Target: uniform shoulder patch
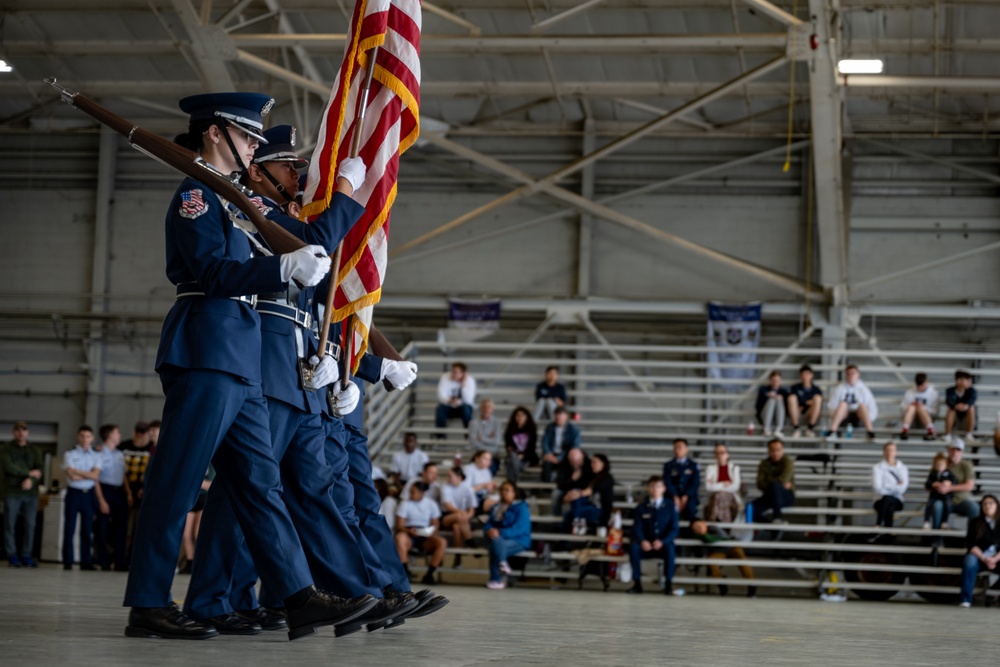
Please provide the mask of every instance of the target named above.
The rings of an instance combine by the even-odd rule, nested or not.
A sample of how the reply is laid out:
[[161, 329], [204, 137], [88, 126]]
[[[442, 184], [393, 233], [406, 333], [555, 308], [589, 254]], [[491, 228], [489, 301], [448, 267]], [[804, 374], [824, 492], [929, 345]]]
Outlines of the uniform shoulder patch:
[[180, 216], [190, 219], [195, 219], [208, 211], [209, 205], [205, 200], [201, 189], [196, 188], [186, 191], [180, 195], [180, 207], [178, 212]]
[[263, 201], [262, 197], [258, 196], [250, 197], [250, 201], [258, 208], [262, 215], [266, 215], [273, 210], [272, 207], [267, 206]]

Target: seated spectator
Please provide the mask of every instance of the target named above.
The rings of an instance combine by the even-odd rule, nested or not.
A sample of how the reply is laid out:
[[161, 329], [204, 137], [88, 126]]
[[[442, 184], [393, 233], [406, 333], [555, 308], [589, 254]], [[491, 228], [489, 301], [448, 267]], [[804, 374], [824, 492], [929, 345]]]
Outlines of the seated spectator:
[[717, 443], [714, 448], [715, 462], [707, 467], [705, 475], [705, 485], [708, 495], [706, 515], [711, 511], [713, 516], [722, 517], [713, 520], [728, 523], [735, 520], [736, 515], [724, 513], [724, 508], [730, 508], [734, 506], [738, 508], [742, 506], [742, 499], [741, 494], [742, 486], [740, 466], [730, 462], [728, 447], [723, 443]]
[[420, 474], [417, 478], [409, 480], [403, 487], [399, 496], [400, 500], [409, 500], [411, 487], [417, 482], [422, 482], [428, 487], [424, 495], [436, 503], [440, 503], [440, 484], [438, 480], [439, 474], [439, 470], [438, 466], [435, 462], [429, 461], [424, 465]]
[[506, 587], [504, 576], [513, 573], [508, 560], [513, 555], [530, 548], [531, 542], [531, 524], [529, 508], [522, 498], [520, 491], [514, 482], [508, 480], [501, 485], [500, 500], [492, 509], [484, 530], [488, 543], [490, 576], [487, 587], [493, 590], [500, 590]]
[[404, 450], [393, 454], [390, 466], [390, 472], [393, 482], [400, 487], [410, 480], [418, 478], [430, 457], [419, 448], [417, 437], [415, 433], [409, 432], [404, 435]]
[[896, 444], [888, 441], [883, 448], [883, 460], [873, 466], [873, 480], [872, 484], [875, 495], [874, 508], [877, 512], [876, 527], [892, 528], [894, 520], [894, 514], [904, 508], [904, 495], [908, 487], [909, 479], [909, 474], [907, 466], [896, 458], [897, 454]]
[[783, 442], [776, 438], [768, 442], [768, 456], [761, 461], [758, 467], [756, 485], [763, 494], [748, 505], [748, 522], [764, 522], [781, 520], [783, 509], [792, 505], [795, 499], [794, 466], [792, 459], [784, 454]]
[[864, 427], [868, 439], [874, 439], [875, 435], [873, 425], [878, 415], [878, 407], [872, 392], [862, 380], [860, 372], [854, 364], [845, 367], [845, 382], [841, 383], [829, 402], [829, 408], [832, 413], [832, 417], [829, 440], [834, 440], [840, 437], [840, 428], [845, 422], [853, 428]]
[[487, 451], [492, 455], [491, 474], [496, 475], [499, 467], [501, 446], [504, 440], [504, 425], [494, 414], [495, 405], [492, 399], [486, 398], [481, 401], [479, 415], [470, 422], [469, 429], [469, 445], [472, 451], [483, 450]]
[[553, 419], [557, 408], [566, 408], [567, 398], [566, 387], [559, 382], [559, 369], [555, 366], [550, 366], [546, 369], [544, 381], [536, 385], [535, 394], [536, 405], [534, 415], [536, 421], [544, 419]]
[[932, 466], [925, 483], [925, 488], [930, 494], [925, 509], [923, 529], [931, 529], [931, 523], [935, 515], [935, 505], [939, 503], [940, 525], [946, 525], [951, 512], [953, 492], [943, 490], [945, 481], [951, 486], [955, 481], [955, 477], [948, 469], [948, 455], [938, 452], [933, 459]]
[[379, 514], [384, 517], [391, 531], [395, 529], [396, 512], [398, 505], [398, 501], [392, 494], [388, 483], [385, 478], [380, 478], [372, 480], [380, 499], [380, 503]]
[[928, 511], [924, 518], [929, 514], [933, 529], [941, 528], [946, 518], [947, 502], [946, 497], [951, 494], [951, 512], [971, 519], [978, 516], [979, 505], [969, 497], [975, 486], [975, 472], [972, 463], [963, 459], [965, 443], [960, 439], [955, 437], [948, 446], [947, 465], [946, 471], [948, 475], [933, 482], [928, 478], [932, 495], [928, 503]]
[[538, 465], [539, 461], [537, 450], [537, 426], [531, 415], [526, 408], [519, 406], [513, 411], [507, 425], [504, 435], [504, 442], [507, 453], [506, 478], [516, 482], [520, 473], [525, 467]]
[[408, 567], [409, 551], [414, 548], [430, 555], [427, 572], [420, 582], [430, 585], [434, 583], [434, 572], [441, 566], [448, 543], [441, 536], [436, 534], [439, 528], [441, 513], [437, 504], [425, 495], [428, 490], [427, 485], [419, 481], [410, 488], [410, 499], [399, 503], [396, 513], [396, 529], [395, 538], [398, 554], [408, 577], [412, 579], [413, 576]]
[[654, 476], [647, 481], [647, 498], [638, 504], [633, 513], [633, 527], [630, 548], [630, 557], [633, 581], [633, 586], [626, 592], [632, 594], [644, 593], [641, 578], [641, 561], [645, 559], [662, 559], [665, 582], [664, 593], [671, 596], [674, 592], [672, 584], [675, 568], [675, 547], [674, 543], [679, 531], [679, 522], [675, 504], [665, 497], [666, 487], [662, 477]]
[[556, 408], [554, 421], [546, 427], [543, 437], [542, 450], [542, 481], [549, 483], [552, 479], [552, 474], [565, 457], [567, 452], [581, 446], [581, 439], [579, 429], [569, 421], [570, 414], [564, 408]]
[[81, 570], [93, 570], [91, 542], [95, 504], [95, 487], [100, 475], [101, 455], [91, 448], [95, 434], [90, 426], [84, 425], [77, 430], [77, 446], [65, 453], [63, 467], [66, 473], [68, 486], [64, 500], [64, 515], [62, 555], [64, 569], [70, 570], [74, 561], [74, 537], [79, 516], [80, 522], [80, 533], [79, 537]]
[[[706, 550], [710, 559], [723, 559], [746, 560], [747, 556], [741, 547], [737, 546], [728, 547], [722, 546], [710, 546], [719, 542], [733, 540], [732, 536], [725, 530], [716, 526], [709, 526], [705, 520], [697, 519], [691, 523], [692, 533], [706, 545]], [[754, 574], [752, 568], [746, 565], [739, 565], [738, 568], [743, 578], [747, 580], [754, 580]], [[708, 568], [711, 577], [717, 579], [723, 578], [720, 567], [711, 563]], [[728, 586], [722, 583], [718, 584], [720, 596], [727, 596], [729, 591]], [[750, 585], [747, 591], [747, 598], [756, 598], [756, 586]]]
[[[435, 425], [438, 429], [444, 429], [449, 419], [461, 419], [464, 427], [468, 428], [472, 417], [476, 396], [476, 381], [468, 372], [465, 364], [457, 362], [452, 365], [450, 372], [442, 374], [438, 386], [438, 397], [439, 403], [436, 410]], [[438, 433], [436, 437], [443, 438], [444, 433]]]
[[997, 497], [991, 495], [985, 495], [980, 502], [980, 515], [969, 522], [966, 540], [967, 553], [964, 558], [962, 569], [961, 596], [960, 606], [966, 608], [971, 607], [976, 578], [983, 571], [996, 572], [998, 563], [1000, 563], [1000, 520]]
[[[472, 488], [466, 482], [465, 472], [460, 467], [453, 467], [448, 473], [445, 485], [441, 487], [441, 496], [440, 505], [442, 512], [441, 524], [443, 529], [452, 531], [452, 543], [454, 547], [464, 547], [472, 537], [471, 521], [475, 518], [479, 502]], [[461, 554], [455, 556], [454, 564], [457, 568], [461, 563]]]
[[497, 489], [491, 472], [492, 462], [492, 456], [489, 451], [481, 450], [474, 453], [472, 462], [463, 467], [467, 483], [476, 495], [479, 507], [487, 497]]
[[[821, 389], [813, 384], [814, 372], [808, 364], [801, 366], [799, 370], [800, 382], [791, 387], [786, 401], [789, 418], [793, 431], [792, 437], [797, 438], [803, 436], [811, 438], [815, 436], [815, 428], [821, 417], [823, 404]], [[805, 417], [805, 431], [801, 429], [802, 417]]]
[[977, 425], [976, 403], [977, 397], [977, 391], [972, 385], [972, 376], [967, 372], [959, 370], [955, 374], [955, 385], [946, 390], [945, 400], [947, 407], [945, 426], [945, 441], [950, 441], [956, 425], [965, 432], [964, 439], [969, 442], [975, 442], [974, 432]]
[[[42, 468], [44, 460], [38, 448], [28, 442], [29, 428], [27, 422], [17, 421], [12, 428], [13, 441], [0, 448], [0, 478], [4, 483], [4, 542], [10, 568], [34, 568], [38, 565], [32, 556], [39, 500], [38, 489], [43, 479]], [[16, 548], [16, 524], [19, 516], [23, 516], [24, 531], [21, 549]]]
[[563, 496], [562, 501], [570, 503], [570, 509], [564, 514], [563, 525], [564, 532], [569, 532], [574, 521], [581, 520], [585, 521], [588, 527], [607, 526], [609, 522], [614, 503], [614, 489], [615, 481], [611, 473], [611, 465], [606, 455], [598, 453], [593, 456], [590, 461], [592, 476], [588, 485], [582, 489], [572, 488]]
[[786, 416], [786, 401], [788, 394], [788, 390], [782, 386], [782, 377], [780, 371], [775, 370], [770, 373], [768, 384], [758, 388], [758, 392], [755, 405], [756, 417], [758, 421], [762, 426], [766, 437], [776, 436], [780, 437], [783, 429]]
[[580, 491], [590, 486], [594, 475], [589, 458], [582, 449], [576, 448], [569, 451], [566, 457], [559, 465], [556, 476], [556, 488], [553, 494], [553, 515], [562, 517], [563, 511], [563, 499], [573, 491]]
[[1000, 411], [998, 411], [995, 422], [995, 426], [993, 434], [993, 442], [995, 453], [1000, 457]]
[[99, 435], [102, 442], [100, 450], [100, 474], [95, 490], [98, 513], [95, 525], [96, 557], [102, 570], [111, 570], [112, 560], [109, 551], [109, 544], [114, 557], [114, 567], [116, 571], [125, 571], [128, 565], [126, 554], [128, 511], [132, 503], [131, 495], [125, 480], [126, 467], [124, 455], [118, 448], [121, 436], [118, 426], [114, 424], [105, 424], [99, 428]]
[[908, 440], [911, 425], [915, 420], [926, 429], [925, 440], [932, 440], [936, 439], [935, 431], [933, 422], [937, 415], [939, 406], [939, 396], [937, 390], [929, 381], [926, 373], [917, 373], [915, 377], [915, 386], [907, 390], [901, 403], [902, 417], [901, 440]]
[[689, 521], [697, 516], [699, 500], [698, 493], [700, 482], [700, 471], [697, 463], [688, 457], [688, 442], [681, 437], [673, 441], [674, 458], [663, 465], [663, 478], [666, 484], [667, 494], [674, 502], [680, 518]]

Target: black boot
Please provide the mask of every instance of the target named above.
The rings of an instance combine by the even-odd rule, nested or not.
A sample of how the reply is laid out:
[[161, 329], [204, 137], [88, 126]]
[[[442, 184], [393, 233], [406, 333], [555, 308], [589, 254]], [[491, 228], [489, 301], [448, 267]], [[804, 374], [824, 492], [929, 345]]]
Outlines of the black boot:
[[205, 623], [215, 628], [220, 634], [227, 635], [256, 635], [262, 633], [262, 627], [257, 623], [250, 621], [235, 613], [228, 613], [205, 619]]
[[755, 586], [749, 586], [747, 592], [747, 597], [750, 598], [756, 598], [757, 596], [757, 587]]
[[437, 568], [433, 565], [429, 565], [426, 573], [421, 579], [421, 583], [428, 585], [434, 585], [435, 581], [434, 574]]
[[719, 584], [718, 587], [720, 596], [724, 597], [728, 595], [729, 591], [728, 585], [724, 584]]
[[219, 632], [213, 627], [195, 620], [185, 615], [174, 602], [168, 606], [159, 608], [143, 608], [133, 607], [129, 614], [129, 623], [124, 631], [127, 637], [147, 638], [190, 639], [205, 639], [218, 636]]
[[242, 618], [257, 624], [265, 631], [287, 630], [287, 624], [283, 610], [266, 608], [262, 606], [256, 609], [247, 611], [237, 611], [236, 613]]
[[626, 591], [627, 594], [643, 594], [643, 588], [641, 583], [635, 582], [633, 586]]
[[384, 627], [397, 617], [404, 617], [416, 608], [418, 604], [412, 593], [405, 593], [390, 597], [385, 597], [378, 600], [377, 604], [364, 614], [349, 623], [338, 625], [335, 629], [335, 636], [340, 637], [359, 631], [366, 626], [376, 626], [376, 629]]
[[293, 640], [316, 633], [318, 627], [345, 624], [364, 614], [377, 604], [377, 599], [370, 595], [349, 599], [341, 598], [319, 590], [311, 586], [285, 599], [285, 605], [289, 639]]

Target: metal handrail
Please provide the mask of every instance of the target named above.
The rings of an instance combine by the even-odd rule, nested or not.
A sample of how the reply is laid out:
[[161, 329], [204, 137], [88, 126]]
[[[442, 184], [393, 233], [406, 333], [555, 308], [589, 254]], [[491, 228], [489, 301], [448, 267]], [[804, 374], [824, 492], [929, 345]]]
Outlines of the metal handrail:
[[[369, 439], [369, 452], [372, 459], [378, 456], [387, 444], [398, 439], [398, 433], [408, 422], [412, 415], [416, 392], [410, 389], [399, 391], [374, 391], [369, 394], [370, 400], [366, 401], [365, 422]], [[400, 351], [400, 355], [404, 360], [415, 361], [418, 355], [418, 347], [411, 341]]]

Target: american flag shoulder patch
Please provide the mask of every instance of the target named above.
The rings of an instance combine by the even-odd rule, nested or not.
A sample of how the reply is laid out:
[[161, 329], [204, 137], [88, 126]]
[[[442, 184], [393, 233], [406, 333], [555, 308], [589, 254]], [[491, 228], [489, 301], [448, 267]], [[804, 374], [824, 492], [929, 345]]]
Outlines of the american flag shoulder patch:
[[250, 197], [250, 201], [260, 210], [261, 214], [265, 216], [273, 210], [271, 207], [264, 203], [262, 197], [258, 196]]
[[192, 189], [185, 192], [180, 195], [181, 204], [178, 212], [180, 216], [190, 219], [195, 219], [205, 213], [209, 208], [208, 203], [203, 199], [202, 189]]

